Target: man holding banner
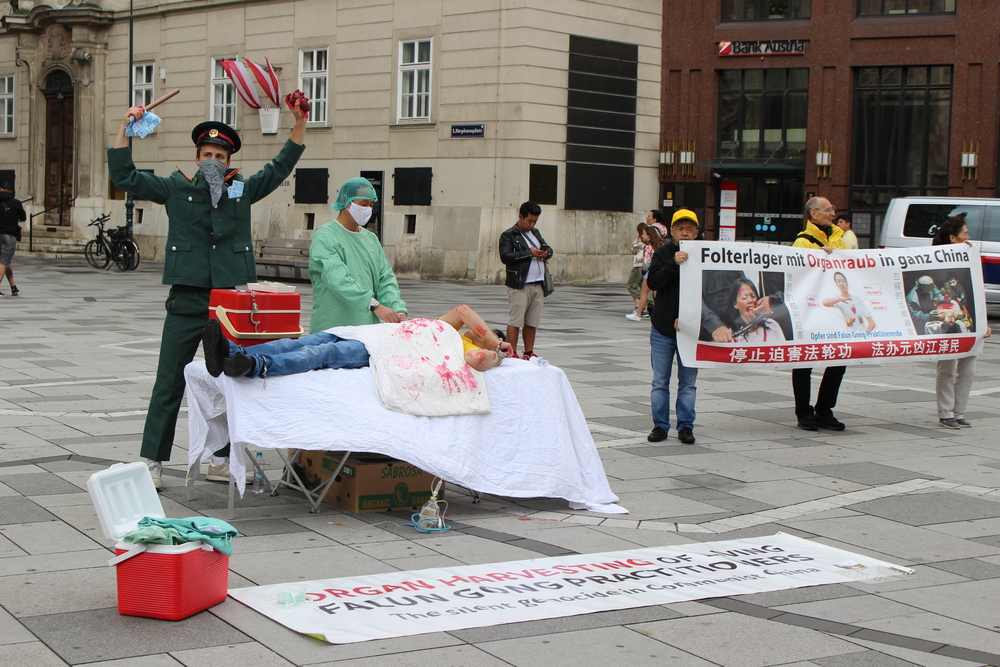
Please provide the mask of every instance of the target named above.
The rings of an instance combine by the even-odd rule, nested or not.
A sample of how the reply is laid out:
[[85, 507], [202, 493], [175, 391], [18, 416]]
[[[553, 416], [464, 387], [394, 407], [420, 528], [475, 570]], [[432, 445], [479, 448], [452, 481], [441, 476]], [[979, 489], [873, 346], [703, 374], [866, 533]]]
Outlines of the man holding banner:
[[686, 366], [677, 349], [676, 337], [680, 294], [679, 268], [688, 258], [688, 254], [679, 249], [679, 242], [694, 240], [700, 231], [697, 216], [693, 211], [681, 209], [674, 213], [671, 223], [671, 241], [657, 249], [653, 256], [647, 278], [649, 288], [657, 292], [657, 300], [651, 315], [651, 361], [653, 372], [651, 404], [654, 427], [646, 439], [652, 443], [666, 439], [670, 418], [670, 384], [673, 361], [677, 357], [678, 385], [675, 409], [677, 437], [684, 444], [694, 444], [693, 426], [696, 414], [695, 408], [697, 369]]
[[[811, 368], [793, 369], [792, 382], [798, 428], [816, 432], [819, 426], [840, 432], [847, 427], [833, 415], [832, 409], [836, 404], [840, 388], [847, 366], [829, 366], [824, 371], [815, 406], [811, 405]], [[819, 247], [829, 254], [834, 248], [845, 249], [843, 229], [835, 224], [837, 210], [827, 198], [813, 197], [806, 204], [804, 215], [806, 228], [796, 237], [793, 247]]]

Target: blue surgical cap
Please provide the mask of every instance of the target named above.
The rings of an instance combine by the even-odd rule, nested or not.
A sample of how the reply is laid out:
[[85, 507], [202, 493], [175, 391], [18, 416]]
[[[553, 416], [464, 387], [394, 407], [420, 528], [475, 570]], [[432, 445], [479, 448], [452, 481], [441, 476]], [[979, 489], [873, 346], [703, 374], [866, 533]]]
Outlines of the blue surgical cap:
[[339, 211], [347, 208], [352, 201], [358, 199], [371, 199], [378, 202], [378, 198], [372, 184], [366, 178], [356, 177], [345, 181], [341, 187], [336, 200], [332, 206], [333, 209]]

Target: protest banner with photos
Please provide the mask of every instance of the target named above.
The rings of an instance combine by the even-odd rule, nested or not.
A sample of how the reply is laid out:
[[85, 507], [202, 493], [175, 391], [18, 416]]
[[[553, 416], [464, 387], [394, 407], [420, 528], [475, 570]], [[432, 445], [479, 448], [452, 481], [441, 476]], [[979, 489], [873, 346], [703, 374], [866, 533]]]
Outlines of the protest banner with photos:
[[[904, 361], [948, 359], [981, 354], [987, 321], [979, 248], [965, 244], [900, 249], [838, 250], [828, 253], [819, 249], [752, 243], [684, 241], [680, 248], [690, 256], [680, 267], [681, 298], [678, 321], [678, 350], [686, 366], [701, 368], [742, 364], [804, 368]], [[702, 295], [700, 300], [685, 295]]]
[[482, 564], [269, 585], [229, 590], [229, 596], [295, 631], [338, 644], [568, 616], [701, 599], [837, 583], [874, 583], [911, 575], [914, 570], [782, 533], [771, 536], [591, 554], [580, 554], [502, 563]]

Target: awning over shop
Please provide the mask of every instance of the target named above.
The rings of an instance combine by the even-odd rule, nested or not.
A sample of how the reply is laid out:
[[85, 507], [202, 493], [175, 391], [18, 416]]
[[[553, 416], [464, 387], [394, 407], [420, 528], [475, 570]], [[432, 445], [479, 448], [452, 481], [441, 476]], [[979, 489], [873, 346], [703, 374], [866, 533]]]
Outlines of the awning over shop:
[[716, 162], [712, 163], [695, 163], [699, 166], [703, 166], [721, 174], [784, 174], [791, 175], [804, 173], [804, 166], [776, 162]]

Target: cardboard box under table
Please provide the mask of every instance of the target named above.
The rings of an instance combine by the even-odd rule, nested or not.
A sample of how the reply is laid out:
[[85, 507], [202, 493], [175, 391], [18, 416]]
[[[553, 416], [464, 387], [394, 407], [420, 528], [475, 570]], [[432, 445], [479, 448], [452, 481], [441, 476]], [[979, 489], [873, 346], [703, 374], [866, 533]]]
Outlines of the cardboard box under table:
[[91, 476], [87, 485], [105, 536], [118, 541], [115, 546], [116, 556], [108, 562], [116, 568], [119, 612], [124, 615], [170, 620], [180, 620], [205, 610], [225, 600], [228, 590], [229, 557], [199, 540], [177, 545], [146, 545], [124, 542], [120, 538], [135, 528], [142, 517], [166, 518], [145, 462], [127, 464], [118, 463]]
[[[430, 498], [434, 476], [408, 463], [378, 454], [352, 454], [344, 462], [343, 453], [319, 451], [301, 451], [294, 464], [296, 472], [303, 485], [313, 491], [321, 491], [328, 484], [328, 488], [323, 497], [323, 502], [351, 512], [360, 513], [400, 509], [417, 510]], [[442, 489], [438, 497], [444, 497]]]

